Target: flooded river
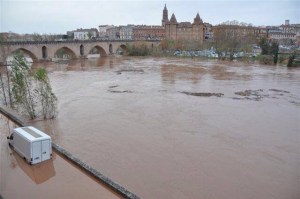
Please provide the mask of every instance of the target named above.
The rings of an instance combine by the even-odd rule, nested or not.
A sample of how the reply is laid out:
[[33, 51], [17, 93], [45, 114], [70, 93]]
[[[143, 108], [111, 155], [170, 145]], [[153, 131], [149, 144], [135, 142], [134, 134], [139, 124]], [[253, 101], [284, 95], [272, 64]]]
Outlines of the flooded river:
[[120, 196], [110, 190], [102, 184], [95, 181], [95, 180], [84, 173], [79, 169], [61, 157], [55, 152], [53, 152], [53, 159], [31, 166], [26, 162], [14, 151], [7, 144], [6, 136], [17, 126], [2, 115], [0, 115], [0, 191], [0, 195], [4, 199], [39, 199], [41, 198], [46, 199], [85, 198], [102, 198], [100, 199], [120, 198]]
[[298, 199], [300, 195], [299, 191], [300, 179], [300, 147], [300, 69], [233, 62], [203, 61], [195, 59], [159, 58], [109, 58], [81, 60], [65, 64], [38, 64], [47, 68], [53, 89], [59, 100], [57, 118], [53, 120], [32, 122], [33, 124], [50, 134], [56, 143], [61, 145], [73, 154], [141, 197], [149, 199], [155, 198], [210, 199], [230, 199], [234, 198], [245, 199]]

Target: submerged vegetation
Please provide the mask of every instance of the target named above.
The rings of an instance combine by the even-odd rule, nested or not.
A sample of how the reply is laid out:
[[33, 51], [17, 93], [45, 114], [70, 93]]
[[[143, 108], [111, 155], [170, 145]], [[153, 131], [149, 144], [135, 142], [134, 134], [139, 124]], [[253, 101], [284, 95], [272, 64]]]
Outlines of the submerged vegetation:
[[37, 99], [40, 103], [41, 107], [41, 112], [45, 120], [47, 118], [52, 118], [56, 115], [57, 103], [57, 99], [55, 95], [52, 91], [52, 90], [47, 73], [47, 71], [43, 68], [41, 68], [37, 70], [34, 75], [34, 79], [36, 80], [36, 85], [35, 92], [37, 95]]
[[127, 43], [126, 46], [126, 50], [125, 54], [129, 56], [147, 56], [152, 54], [152, 49], [150, 49], [146, 43], [136, 43], [132, 45], [131, 45]]
[[55, 95], [52, 90], [48, 77], [47, 72], [44, 68], [40, 68], [36, 70], [32, 70], [28, 63], [22, 54], [19, 53], [14, 56], [11, 67], [6, 69], [6, 73], [2, 68], [0, 75], [0, 81], [1, 91], [0, 91], [2, 103], [6, 106], [16, 110], [16, 111], [24, 113], [32, 119], [41, 116], [45, 119], [48, 118], [54, 118], [56, 115], [57, 103], [57, 99]]
[[[293, 52], [288, 58], [287, 68], [288, 67], [294, 67], [298, 66], [299, 68], [300, 64], [300, 56], [299, 52], [298, 54], [295, 52]], [[296, 59], [297, 58], [299, 59]]]
[[270, 42], [266, 39], [268, 38], [263, 38], [259, 41], [259, 45], [261, 49], [261, 57], [260, 62], [264, 64], [274, 64], [276, 65], [278, 61], [279, 48], [279, 44], [275, 41], [273, 41], [270, 45]]

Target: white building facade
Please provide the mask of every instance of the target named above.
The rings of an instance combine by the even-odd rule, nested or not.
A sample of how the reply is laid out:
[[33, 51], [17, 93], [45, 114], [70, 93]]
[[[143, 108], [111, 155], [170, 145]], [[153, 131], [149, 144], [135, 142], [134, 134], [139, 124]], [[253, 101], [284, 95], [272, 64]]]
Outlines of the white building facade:
[[96, 38], [98, 37], [98, 30], [94, 28], [90, 29], [78, 29], [74, 31], [74, 39], [77, 40], [86, 40]]
[[99, 38], [108, 38], [108, 35], [107, 30], [114, 27], [113, 25], [100, 25], [98, 26], [99, 30]]
[[123, 40], [132, 40], [133, 38], [133, 29], [134, 25], [129, 25], [125, 26], [120, 26], [120, 39]]

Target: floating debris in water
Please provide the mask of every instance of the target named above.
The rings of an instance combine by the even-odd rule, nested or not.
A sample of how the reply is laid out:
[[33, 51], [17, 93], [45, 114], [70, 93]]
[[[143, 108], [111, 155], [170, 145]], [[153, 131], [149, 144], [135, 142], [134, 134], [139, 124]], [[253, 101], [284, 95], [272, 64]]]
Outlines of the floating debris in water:
[[119, 86], [117, 85], [112, 85], [114, 86], [109, 86], [109, 88], [115, 88]]
[[[242, 99], [253, 100], [258, 101], [262, 99], [263, 97], [267, 97], [267, 95], [262, 95], [263, 89], [260, 89], [256, 90], [247, 90], [243, 91], [235, 92], [235, 94], [240, 96], [244, 96], [245, 97], [240, 99]], [[235, 99], [234, 97], [233, 99]]]
[[135, 72], [144, 73], [144, 70], [142, 69], [120, 69], [122, 70], [114, 71], [118, 74], [122, 74], [124, 72]]
[[283, 90], [275, 89], [269, 89], [269, 91], [277, 92], [284, 93], [289, 93], [291, 92]]
[[225, 94], [221, 93], [210, 93], [196, 92], [189, 92], [181, 91], [183, 92], [179, 92], [187, 95], [189, 95], [203, 97], [210, 97], [212, 96], [221, 97]]
[[245, 96], [261, 96], [260, 93], [264, 91], [261, 89], [258, 90], [247, 90], [243, 91], [235, 92], [236, 95]]
[[133, 93], [133, 91], [126, 90], [122, 91], [120, 91], [108, 90], [108, 92], [115, 93]]
[[288, 101], [291, 103], [295, 105], [300, 106], [300, 102], [294, 101]]

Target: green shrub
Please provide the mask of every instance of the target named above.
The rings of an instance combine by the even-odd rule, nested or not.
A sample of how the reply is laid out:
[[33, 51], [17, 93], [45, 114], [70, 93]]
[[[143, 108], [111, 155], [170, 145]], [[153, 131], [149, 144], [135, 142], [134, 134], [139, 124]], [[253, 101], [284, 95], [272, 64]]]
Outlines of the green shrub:
[[151, 55], [152, 50], [150, 49], [149, 48], [146, 43], [140, 43], [142, 44], [137, 43], [137, 44], [130, 45], [128, 44], [126, 45], [127, 51], [127, 55], [130, 56], [146, 56]]

